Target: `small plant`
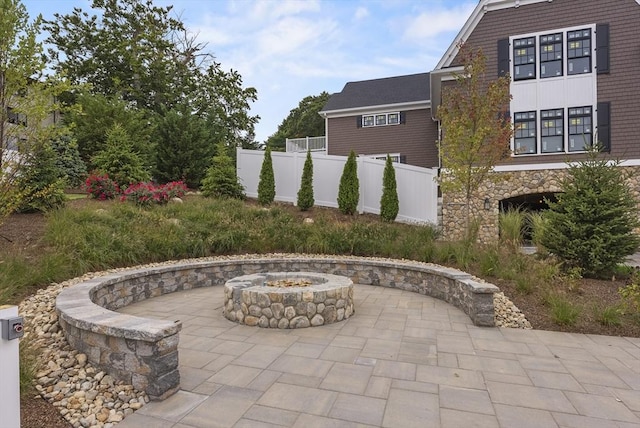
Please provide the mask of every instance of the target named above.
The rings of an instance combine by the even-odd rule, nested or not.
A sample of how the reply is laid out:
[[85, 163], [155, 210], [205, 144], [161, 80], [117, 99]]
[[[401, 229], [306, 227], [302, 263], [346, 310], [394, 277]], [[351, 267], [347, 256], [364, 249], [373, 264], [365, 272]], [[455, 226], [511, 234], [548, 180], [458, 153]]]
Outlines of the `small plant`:
[[520, 208], [509, 208], [508, 210], [500, 213], [499, 218], [500, 241], [508, 246], [511, 250], [519, 250], [523, 242], [523, 230], [526, 224], [525, 212]]
[[544, 247], [542, 243], [547, 224], [547, 222], [544, 216], [541, 212], [528, 212], [527, 215], [527, 221], [532, 243], [536, 248], [538, 253], [546, 253], [547, 251]]
[[622, 322], [621, 318], [622, 312], [619, 306], [608, 306], [604, 308], [594, 308], [596, 318], [598, 322], [604, 326], [621, 326]]
[[313, 165], [310, 151], [308, 150], [302, 173], [301, 181], [301, 185], [297, 195], [297, 205], [301, 211], [306, 211], [313, 207], [314, 203], [313, 180]]
[[530, 276], [526, 275], [516, 277], [516, 281], [515, 286], [517, 291], [524, 294], [529, 294], [533, 291], [534, 285], [534, 284]]
[[344, 167], [339, 186], [339, 190], [337, 199], [339, 210], [344, 214], [353, 215], [357, 210], [359, 199], [359, 181], [357, 173], [356, 153], [352, 150], [349, 155]]
[[109, 177], [108, 174], [92, 174], [85, 180], [85, 190], [92, 198], [102, 200], [107, 200], [116, 198], [120, 192], [118, 184]]
[[578, 292], [580, 288], [580, 281], [583, 277], [583, 270], [579, 267], [575, 266], [567, 269], [564, 276], [569, 290], [573, 292]]
[[25, 397], [34, 392], [34, 382], [39, 368], [38, 357], [38, 349], [30, 339], [31, 338], [24, 338], [20, 340], [19, 349], [19, 357], [20, 361], [19, 368], [20, 396]]
[[140, 206], [160, 205], [168, 203], [173, 197], [182, 197], [186, 192], [186, 187], [184, 183], [180, 182], [171, 182], [164, 185], [157, 186], [152, 183], [139, 183], [131, 185], [124, 191], [121, 197], [121, 201], [130, 201]]
[[547, 303], [549, 304], [553, 321], [557, 324], [570, 326], [575, 324], [580, 314], [580, 309], [573, 304], [563, 296], [556, 294], [552, 294], [547, 297]]
[[640, 283], [637, 272], [633, 278], [632, 282], [628, 285], [619, 289], [618, 292], [621, 297], [623, 301], [623, 306], [627, 312], [635, 312], [640, 314]]
[[387, 155], [385, 167], [383, 174], [383, 189], [380, 204], [380, 215], [383, 220], [389, 222], [394, 221], [398, 214], [399, 210], [399, 201], [397, 191], [397, 186], [395, 172], [392, 161], [388, 153]]
[[275, 181], [271, 153], [271, 148], [268, 146], [265, 152], [260, 174], [260, 178], [258, 186], [258, 202], [262, 205], [269, 205], [274, 201], [276, 192], [275, 191]]
[[479, 265], [480, 271], [483, 275], [496, 277], [500, 267], [500, 262], [501, 256], [499, 253], [499, 249], [493, 246], [492, 246], [479, 254]]

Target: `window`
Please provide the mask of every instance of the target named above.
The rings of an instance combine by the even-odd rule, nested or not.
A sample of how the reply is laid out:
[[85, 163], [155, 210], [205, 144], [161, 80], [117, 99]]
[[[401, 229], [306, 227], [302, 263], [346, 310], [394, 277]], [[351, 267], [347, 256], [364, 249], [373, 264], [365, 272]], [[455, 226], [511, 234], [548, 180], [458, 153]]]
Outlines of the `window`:
[[516, 155], [525, 154], [534, 154], [537, 152], [536, 147], [537, 143], [536, 132], [536, 111], [529, 112], [515, 113], [514, 116], [514, 133], [515, 149], [514, 151]]
[[563, 33], [560, 33], [540, 36], [540, 77], [545, 78], [549, 77], [562, 76], [563, 72]]
[[9, 107], [7, 107], [7, 121], [10, 123], [15, 124], [19, 124], [23, 126], [27, 126], [27, 124], [26, 115], [15, 112], [13, 108]]
[[514, 49], [513, 53], [514, 65], [514, 80], [532, 79], [536, 77], [536, 58], [535, 37], [527, 37], [529, 38], [516, 39], [513, 43]]
[[570, 108], [568, 109], [569, 127], [569, 152], [584, 151], [588, 146], [592, 145], [592, 135], [593, 131], [592, 124], [592, 107], [588, 106], [586, 107]]
[[568, 74], [571, 75], [587, 73], [591, 72], [591, 29], [582, 29], [584, 30], [571, 31], [567, 32], [567, 64]]
[[384, 126], [387, 125], [395, 125], [399, 124], [404, 121], [401, 118], [401, 112], [394, 112], [392, 113], [383, 113], [372, 115], [366, 115], [362, 116], [362, 121], [361, 123], [362, 127]]
[[[398, 153], [389, 154], [389, 158], [390, 156], [392, 162], [399, 163], [400, 163], [401, 159], [401, 155]], [[368, 156], [370, 157], [377, 160], [386, 161], [388, 155], [384, 154], [380, 154], [378, 155], [372, 155]]]
[[553, 110], [544, 110], [540, 112], [541, 120], [540, 126], [541, 144], [541, 153], [551, 153], [564, 152], [564, 130], [563, 109], [555, 109]]

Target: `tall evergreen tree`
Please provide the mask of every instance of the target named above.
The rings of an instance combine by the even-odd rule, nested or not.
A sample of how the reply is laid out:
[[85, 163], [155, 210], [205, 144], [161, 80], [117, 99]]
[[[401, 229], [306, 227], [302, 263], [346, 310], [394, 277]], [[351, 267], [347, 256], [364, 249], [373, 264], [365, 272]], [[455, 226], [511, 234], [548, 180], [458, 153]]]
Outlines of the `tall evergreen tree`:
[[395, 170], [390, 156], [387, 153], [385, 168], [383, 174], [383, 190], [381, 199], [380, 216], [384, 221], [391, 222], [395, 220], [399, 211], [399, 201], [397, 191], [397, 185], [396, 181]]
[[338, 198], [337, 199], [339, 210], [345, 214], [353, 215], [357, 210], [359, 199], [359, 181], [357, 173], [356, 153], [352, 150], [349, 155], [344, 167], [339, 186]]
[[261, 205], [269, 205], [274, 201], [276, 192], [275, 189], [275, 181], [270, 147], [267, 147], [265, 152], [260, 174], [260, 178], [258, 186], [258, 200]]
[[313, 164], [310, 150], [308, 149], [301, 179], [301, 185], [297, 195], [297, 205], [301, 211], [306, 211], [313, 207], [314, 203], [313, 180]]
[[640, 244], [640, 238], [634, 231], [640, 224], [635, 200], [626, 181], [626, 177], [619, 160], [611, 161], [599, 156], [598, 150], [592, 149], [585, 160], [569, 166], [568, 175], [562, 183], [563, 193], [557, 194], [557, 202], [547, 201], [550, 208], [544, 215], [547, 221], [542, 238], [542, 245], [562, 260], [567, 266], [580, 268], [583, 275], [590, 277], [602, 277], [612, 273], [614, 268], [637, 250]]

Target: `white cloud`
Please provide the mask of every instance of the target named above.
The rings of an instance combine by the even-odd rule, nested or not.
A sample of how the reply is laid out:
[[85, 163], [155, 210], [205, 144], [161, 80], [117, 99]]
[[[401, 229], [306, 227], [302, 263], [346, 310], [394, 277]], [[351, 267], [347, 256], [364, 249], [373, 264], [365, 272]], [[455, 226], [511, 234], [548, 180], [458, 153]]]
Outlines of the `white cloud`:
[[367, 8], [360, 6], [362, 7], [358, 7], [354, 15], [354, 18], [357, 20], [361, 20], [369, 16], [369, 12]]
[[472, 3], [465, 3], [450, 9], [439, 9], [428, 11], [424, 11], [416, 16], [409, 19], [405, 24], [406, 28], [403, 34], [403, 39], [419, 43], [449, 32], [458, 32], [462, 27], [476, 5]]

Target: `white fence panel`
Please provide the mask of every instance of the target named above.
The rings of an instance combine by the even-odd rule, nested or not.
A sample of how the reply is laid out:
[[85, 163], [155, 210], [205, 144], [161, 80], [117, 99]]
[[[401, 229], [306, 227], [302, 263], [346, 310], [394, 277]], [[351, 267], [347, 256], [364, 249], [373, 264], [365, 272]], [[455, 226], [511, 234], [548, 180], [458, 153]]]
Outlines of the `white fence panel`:
[[[394, 163], [399, 201], [399, 213], [396, 221], [407, 222], [422, 222], [437, 224], [437, 170], [417, 167], [403, 164]], [[340, 179], [347, 157], [333, 156], [317, 153], [312, 153], [314, 172], [313, 182], [315, 205], [319, 206], [336, 207]], [[296, 204], [306, 153], [295, 153], [272, 152], [272, 157], [276, 187], [276, 200]], [[385, 162], [365, 157], [358, 157], [358, 175], [360, 183], [360, 194], [359, 211], [379, 214], [382, 191], [382, 180]], [[237, 153], [237, 172], [248, 196], [256, 199], [260, 172], [264, 155], [263, 151], [239, 149]]]

